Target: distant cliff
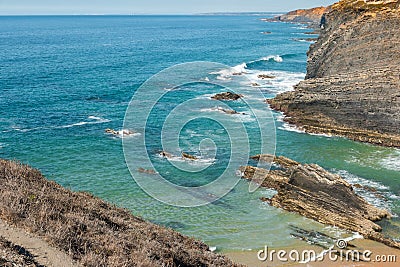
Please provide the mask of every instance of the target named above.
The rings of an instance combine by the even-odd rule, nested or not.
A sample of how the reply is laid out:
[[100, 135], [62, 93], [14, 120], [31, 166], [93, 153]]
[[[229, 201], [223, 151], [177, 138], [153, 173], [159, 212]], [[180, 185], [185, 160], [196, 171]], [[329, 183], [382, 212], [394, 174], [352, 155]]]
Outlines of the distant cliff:
[[318, 26], [319, 26], [321, 19], [321, 18], [325, 12], [327, 12], [328, 8], [326, 7], [315, 7], [317, 8], [307, 9], [301, 9], [289, 12], [289, 13], [275, 17], [271, 19], [264, 19], [267, 21], [279, 21], [286, 22], [301, 23], [312, 24]]
[[354, 140], [387, 146], [400, 147], [400, 14], [399, 1], [366, 1], [342, 0], [332, 6], [328, 13], [323, 16], [323, 29], [317, 42], [311, 46], [308, 55], [307, 71], [306, 80], [295, 86], [295, 91], [280, 94], [274, 99], [268, 101], [272, 108], [282, 111], [287, 115], [287, 121], [297, 125], [308, 132], [321, 133], [344, 136]]

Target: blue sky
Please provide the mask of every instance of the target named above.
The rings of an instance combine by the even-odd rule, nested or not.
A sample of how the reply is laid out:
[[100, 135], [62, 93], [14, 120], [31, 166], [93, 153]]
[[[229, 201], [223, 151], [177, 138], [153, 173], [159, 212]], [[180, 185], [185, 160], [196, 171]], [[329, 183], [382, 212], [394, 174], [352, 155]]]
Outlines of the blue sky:
[[0, 0], [0, 15], [27, 14], [126, 14], [189, 14], [215, 12], [246, 12], [287, 11], [302, 8], [307, 8], [331, 4], [337, 1], [333, 0]]

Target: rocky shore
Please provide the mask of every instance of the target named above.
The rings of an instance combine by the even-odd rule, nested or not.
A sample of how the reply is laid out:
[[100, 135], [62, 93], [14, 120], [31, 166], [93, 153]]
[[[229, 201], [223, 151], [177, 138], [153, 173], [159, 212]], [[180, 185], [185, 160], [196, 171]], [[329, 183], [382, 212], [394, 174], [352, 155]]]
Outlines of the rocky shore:
[[285, 22], [298, 23], [307, 24], [311, 26], [312, 27], [316, 27], [320, 26], [321, 18], [325, 12], [326, 13], [329, 8], [330, 7], [315, 7], [317, 8], [295, 10], [283, 15], [277, 16], [271, 19], [263, 19], [264, 21], [277, 22]]
[[283, 93], [267, 101], [273, 109], [284, 112], [287, 122], [297, 125], [307, 132], [343, 136], [356, 141], [366, 142], [389, 147], [400, 147], [400, 36], [400, 10], [398, 1], [363, 1], [343, 0], [330, 7], [329, 11], [323, 15], [322, 23], [323, 27], [320, 36], [315, 44], [311, 45], [308, 55], [306, 80], [295, 86], [294, 91]]
[[250, 166], [242, 167], [241, 170], [243, 178], [257, 183], [264, 187], [276, 190], [278, 192], [271, 198], [262, 198], [261, 200], [266, 202], [275, 207], [299, 214], [322, 223], [338, 227], [360, 233], [366, 238], [383, 243], [391, 247], [400, 248], [400, 243], [388, 238], [382, 233], [382, 229], [376, 222], [386, 218], [390, 218], [391, 214], [387, 211], [374, 207], [356, 194], [352, 186], [340, 176], [329, 172], [315, 164], [302, 164], [282, 156], [276, 157], [269, 155], [258, 155], [251, 158], [255, 160], [268, 162], [273, 164], [276, 168], [268, 172], [267, 170]]
[[[29, 249], [21, 243], [31, 235], [44, 244], [64, 254], [79, 265], [86, 266], [239, 266], [228, 259], [224, 256], [211, 252], [208, 246], [200, 241], [185, 236], [172, 230], [147, 222], [140, 218], [134, 216], [127, 210], [116, 207], [87, 193], [81, 192], [72, 192], [53, 182], [49, 181], [36, 169], [12, 161], [0, 160], [0, 226], [4, 223], [21, 232], [26, 232], [25, 238], [18, 237], [13, 240], [7, 239], [15, 235], [16, 230], [11, 231], [12, 235], [7, 237], [5, 227], [0, 227], [0, 266], [68, 266], [38, 262], [38, 255], [33, 256]], [[41, 255], [48, 259], [50, 255]], [[44, 245], [37, 249], [43, 250]]]

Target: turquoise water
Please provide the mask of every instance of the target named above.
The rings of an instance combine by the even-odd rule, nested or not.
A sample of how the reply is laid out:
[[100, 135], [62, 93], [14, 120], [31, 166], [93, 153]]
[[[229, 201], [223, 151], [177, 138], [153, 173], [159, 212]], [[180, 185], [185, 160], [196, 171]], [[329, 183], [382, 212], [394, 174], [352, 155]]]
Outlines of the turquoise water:
[[[273, 97], [276, 93], [288, 90], [305, 76], [307, 43], [295, 39], [307, 38], [301, 25], [262, 22], [259, 16], [114, 16], [0, 17], [0, 157], [19, 160], [40, 169], [48, 178], [76, 191], [87, 191], [126, 208], [148, 220], [171, 227], [185, 234], [199, 238], [221, 250], [257, 249], [267, 244], [271, 246], [296, 245], [299, 241], [290, 236], [289, 224], [340, 234], [344, 232], [318, 224], [302, 217], [273, 208], [259, 201], [260, 196], [271, 196], [273, 192], [261, 189], [250, 195], [246, 181], [240, 181], [228, 195], [210, 205], [193, 208], [180, 208], [167, 205], [153, 199], [140, 189], [132, 178], [125, 162], [121, 139], [104, 133], [105, 128], [122, 129], [126, 110], [133, 95], [146, 80], [164, 69], [183, 62], [208, 61], [234, 66], [236, 71], [246, 71], [247, 83], [224, 68], [206, 76], [209, 81], [227, 82], [246, 96], [254, 90], [261, 90], [262, 98], [256, 100], [262, 103], [263, 98]], [[276, 128], [276, 153], [307, 163], [316, 163], [342, 175], [351, 182], [371, 185], [378, 188], [386, 199], [379, 199], [365, 192], [359, 192], [376, 205], [390, 209], [393, 214], [400, 214], [400, 151], [352, 142], [343, 138], [307, 135], [285, 125], [280, 114], [273, 112]], [[178, 140], [182, 150], [199, 156], [198, 145], [205, 138], [211, 138], [218, 148], [210, 169], [200, 174], [181, 172], [156, 154], [163, 148], [160, 142], [160, 130], [167, 113], [180, 103], [192, 99], [208, 99], [211, 94], [224, 91], [223, 87], [194, 82], [182, 92], [171, 90], [153, 110], [145, 136], [148, 143], [147, 150], [157, 171], [167, 176], [169, 180], [181, 185], [196, 186], [210, 182], [226, 168], [229, 160], [231, 144], [223, 127], [208, 120], [197, 120], [185, 125]], [[231, 115], [233, 122], [246, 125], [251, 143], [251, 153], [259, 152], [258, 128], [250, 111], [244, 102], [238, 101], [230, 106], [247, 115]], [[261, 73], [273, 74], [276, 78], [262, 81], [256, 77]], [[193, 112], [215, 114], [219, 110], [206, 110], [193, 106]], [[399, 239], [399, 232], [397, 228], [390, 232]], [[145, 155], [141, 154], [136, 156], [140, 165]], [[250, 86], [253, 81], [259, 83], [259, 87]], [[135, 111], [140, 118], [142, 108]], [[159, 194], [165, 194], [164, 188], [160, 188]], [[270, 30], [273, 34], [260, 34]], [[206, 154], [205, 159], [214, 158]]]

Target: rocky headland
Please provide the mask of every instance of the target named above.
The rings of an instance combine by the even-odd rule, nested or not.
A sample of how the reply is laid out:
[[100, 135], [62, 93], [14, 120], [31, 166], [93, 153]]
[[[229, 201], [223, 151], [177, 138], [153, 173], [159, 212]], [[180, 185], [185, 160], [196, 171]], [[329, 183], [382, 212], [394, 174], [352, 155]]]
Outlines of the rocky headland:
[[382, 228], [376, 222], [386, 218], [390, 218], [391, 214], [387, 211], [375, 207], [356, 194], [352, 186], [339, 175], [330, 173], [321, 167], [315, 164], [302, 164], [282, 156], [276, 157], [269, 155], [258, 155], [251, 158], [255, 160], [268, 162], [275, 166], [273, 170], [269, 171], [265, 169], [249, 166], [241, 167], [242, 177], [261, 185], [263, 187], [274, 189], [278, 192], [271, 198], [262, 198], [261, 200], [266, 202], [275, 207], [299, 214], [322, 223], [346, 229], [360, 233], [366, 238], [380, 242], [392, 247], [400, 248], [400, 243], [386, 237], [382, 232]]
[[[130, 211], [116, 207], [85, 192], [73, 192], [47, 179], [37, 170], [19, 163], [0, 159], [0, 266], [137, 266], [239, 266], [223, 256], [212, 252], [206, 244], [178, 233], [173, 230], [150, 223], [132, 215]], [[61, 254], [69, 258], [73, 265], [67, 265], [65, 260], [60, 263], [47, 263], [52, 255], [56, 261]], [[32, 252], [25, 244], [32, 245], [32, 241], [27, 242], [34, 237], [36, 250]], [[16, 236], [16, 232], [21, 232], [20, 236]], [[43, 252], [45, 255], [36, 255]]]
[[317, 8], [305, 9], [301, 9], [289, 12], [289, 13], [275, 17], [270, 19], [263, 19], [264, 21], [277, 22], [277, 21], [282, 22], [300, 23], [309, 25], [312, 27], [320, 26], [321, 18], [325, 12], [326, 13], [329, 8], [330, 7], [315, 7]]
[[314, 133], [321, 133], [346, 137], [353, 140], [391, 147], [400, 147], [400, 13], [400, 5], [398, 1], [363, 1], [343, 0], [331, 6], [328, 12], [323, 15], [322, 22], [324, 26], [316, 43], [311, 46], [308, 52], [307, 72], [306, 79], [295, 86], [294, 91], [283, 93], [267, 101], [273, 109], [281, 111], [286, 115], [286, 121], [298, 126], [307, 132]]

